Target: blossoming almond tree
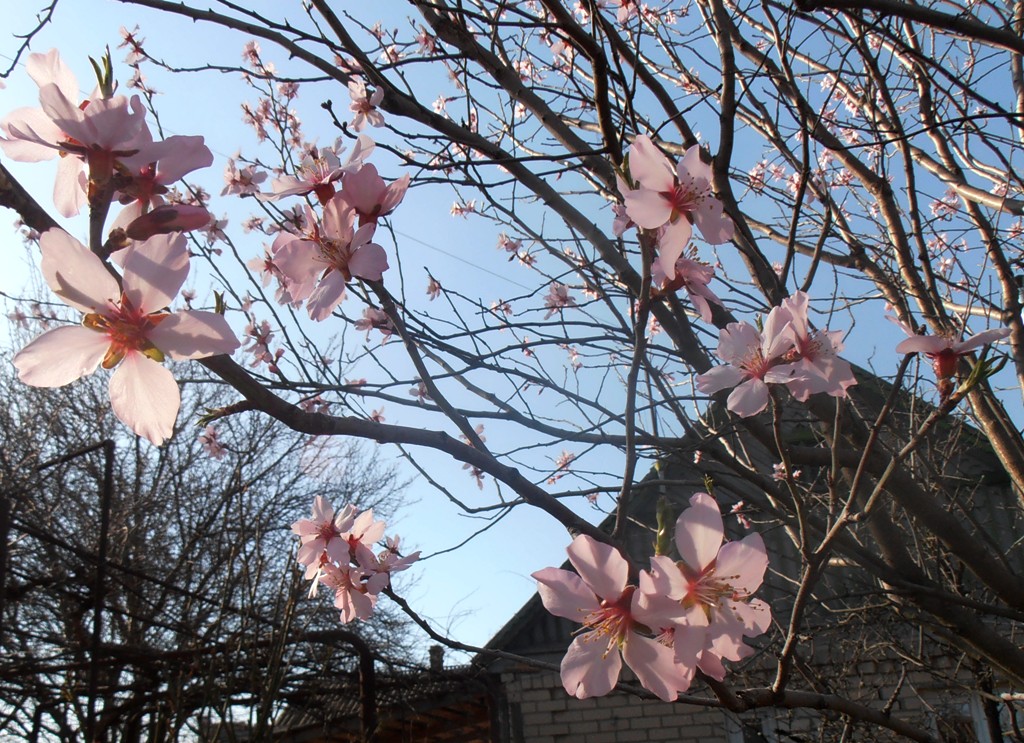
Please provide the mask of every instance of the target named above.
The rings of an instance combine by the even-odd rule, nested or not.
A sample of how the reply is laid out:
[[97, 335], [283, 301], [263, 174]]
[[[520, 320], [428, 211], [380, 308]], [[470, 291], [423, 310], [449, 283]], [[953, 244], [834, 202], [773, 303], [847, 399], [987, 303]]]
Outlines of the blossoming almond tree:
[[[1018, 113], [994, 91], [1015, 89], [1021, 49], [1012, 11], [990, 5], [955, 14], [892, 4], [885, 14], [850, 4], [732, 5], [715, 0], [661, 6], [494, 2], [386, 4], [418, 15], [413, 23], [377, 23], [376, 8], [337, 10], [323, 0], [310, 0], [310, 23], [182, 2], [163, 12], [235, 31], [239, 49], [254, 35], [280, 49], [280, 69], [250, 42], [238, 71], [261, 99], [245, 110], [262, 154], [276, 149], [275, 176], [302, 180], [308, 122], [350, 137], [374, 124], [376, 161], [345, 174], [337, 194], [268, 201], [245, 221], [247, 237], [211, 230], [193, 245], [212, 272], [253, 259], [263, 276], [225, 284], [230, 312], [243, 314], [250, 342], [242, 358], [210, 357], [204, 367], [239, 393], [240, 404], [317, 435], [355, 436], [445, 457], [410, 455], [443, 500], [476, 517], [532, 507], [572, 532], [577, 573], [541, 571], [549, 605], [583, 623], [561, 681], [574, 696], [611, 692], [621, 657], [654, 696], [747, 714], [758, 708], [825, 710], [816, 720], [826, 739], [877, 738], [878, 728], [916, 740], [933, 740], [930, 720], [892, 711], [920, 686], [895, 674], [880, 681], [890, 702], [857, 697], [866, 680], [838, 667], [930, 669], [947, 689], [977, 688], [991, 729], [1011, 715], [1024, 675], [1024, 654], [1016, 640], [1024, 588], [1019, 516], [1024, 490], [1024, 446], [1012, 412], [1024, 375], [1018, 271], [1021, 249]], [[347, 267], [369, 246], [369, 229], [392, 267], [385, 271], [375, 249], [367, 272], [330, 265], [331, 301], [311, 306], [313, 270], [282, 271], [280, 252], [258, 244], [322, 227], [336, 198], [359, 213], [326, 236], [346, 247]], [[345, 619], [360, 618], [376, 607], [371, 560], [350, 560], [329, 572]], [[477, 286], [466, 274], [497, 236], [496, 272], [528, 288]], [[417, 189], [455, 189], [456, 227], [438, 212], [411, 214]], [[428, 267], [403, 228], [459, 251], [459, 268]], [[880, 321], [887, 311], [933, 338], [977, 337], [961, 344], [889, 338]], [[4, 186], [3, 197], [35, 230], [47, 226], [45, 211], [22, 191]], [[625, 548], [637, 529], [662, 543], [654, 560]], [[766, 537], [724, 536], [727, 510]], [[303, 322], [310, 310], [339, 340], [320, 342]], [[296, 83], [325, 106], [298, 118]], [[456, 246], [463, 219], [490, 234]], [[955, 359], [932, 372], [905, 352]], [[654, 492], [665, 492], [671, 514], [651, 521]], [[994, 462], [995, 479], [964, 478], [982, 460]], [[338, 116], [331, 103], [349, 91], [355, 117]], [[803, 662], [821, 647], [839, 648], [824, 666]], [[93, 229], [89, 248], [102, 256], [109, 236]], [[434, 638], [459, 645], [405, 604]], [[675, 560], [665, 536], [679, 513]], [[877, 370], [878, 378], [854, 374], [853, 361]], [[767, 574], [761, 600], [749, 595]], [[520, 534], [497, 552], [523, 546]]]

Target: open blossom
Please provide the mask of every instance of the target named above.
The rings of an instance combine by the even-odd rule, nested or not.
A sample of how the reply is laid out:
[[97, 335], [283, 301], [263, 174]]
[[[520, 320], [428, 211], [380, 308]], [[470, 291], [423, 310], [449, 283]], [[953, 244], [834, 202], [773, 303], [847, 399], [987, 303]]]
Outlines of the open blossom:
[[224, 458], [228, 452], [227, 448], [219, 439], [216, 428], [212, 426], [207, 426], [199, 437], [199, 440], [202, 447], [213, 459], [219, 460]]
[[846, 397], [846, 390], [857, 383], [850, 364], [836, 355], [844, 348], [841, 331], [810, 330], [808, 320], [809, 299], [805, 292], [799, 291], [782, 301], [779, 309], [782, 319], [788, 320], [793, 331], [794, 349], [786, 359], [794, 361], [798, 373], [786, 383], [792, 395], [801, 402], [806, 401], [811, 394], [826, 393], [834, 397]]
[[548, 293], [545, 298], [545, 307], [548, 311], [545, 315], [546, 320], [564, 308], [577, 306], [575, 300], [569, 293], [569, 288], [562, 284], [555, 282], [550, 285]]
[[898, 323], [910, 337], [901, 342], [895, 349], [899, 354], [921, 353], [931, 359], [934, 371], [939, 383], [940, 392], [945, 399], [954, 390], [951, 380], [955, 375], [958, 362], [961, 357], [981, 347], [1010, 336], [1011, 330], [1007, 327], [990, 329], [960, 341], [954, 341], [951, 337], [939, 336], [928, 336], [913, 334], [902, 323]]
[[699, 146], [690, 147], [675, 167], [648, 137], [640, 135], [629, 148], [629, 170], [631, 178], [639, 184], [638, 190], [626, 189], [623, 193], [627, 214], [630, 220], [643, 229], [654, 230], [665, 227], [659, 240], [659, 262], [665, 275], [670, 279], [675, 276], [675, 263], [689, 243], [692, 233], [692, 224], [696, 224], [705, 240], [713, 244], [721, 244], [732, 238], [735, 229], [732, 220], [724, 214], [722, 203], [712, 195], [711, 183], [712, 175], [710, 166], [701, 160]]
[[321, 148], [311, 147], [303, 158], [295, 175], [284, 175], [274, 179], [271, 184], [272, 193], [268, 194], [264, 193], [258, 194], [257, 198], [263, 201], [276, 201], [286, 196], [314, 193], [321, 205], [326, 205], [336, 193], [335, 183], [345, 174], [359, 169], [376, 147], [372, 139], [364, 135], [359, 135], [353, 148], [343, 163], [340, 156], [345, 150], [341, 139], [336, 140], [334, 146]]
[[725, 671], [722, 660], [737, 661], [751, 654], [752, 650], [742, 639], [762, 634], [770, 627], [771, 617], [770, 606], [751, 596], [762, 583], [768, 562], [763, 540], [759, 534], [751, 534], [738, 541], [723, 543], [723, 522], [717, 503], [707, 493], [697, 493], [690, 500], [690, 507], [681, 514], [676, 523], [675, 544], [681, 558], [677, 563], [665, 555], [653, 557], [651, 574], [641, 573], [640, 591], [656, 603], [665, 598], [678, 602], [686, 614], [673, 625], [657, 624], [658, 629], [668, 630], [665, 641], [672, 644], [676, 661], [687, 677], [687, 686], [696, 669], [718, 680], [724, 679]]
[[[629, 569], [628, 563], [617, 550], [586, 535], [579, 535], [567, 549], [570, 561], [578, 575], [562, 569], [546, 568], [534, 573], [541, 599], [546, 609], [553, 614], [583, 624], [584, 631], [577, 634], [561, 663], [562, 685], [568, 693], [580, 699], [608, 694], [617, 683], [623, 660], [637, 676], [643, 686], [665, 701], [673, 701], [687, 682], [674, 660], [672, 649], [652, 638], [639, 633], [643, 627], [669, 625], [674, 617], [672, 613], [646, 610], [639, 603], [640, 596], [635, 585], [627, 585]], [[677, 608], [676, 604], [664, 603], [663, 607]]]
[[288, 295], [295, 301], [306, 301], [309, 314], [313, 320], [321, 321], [327, 318], [345, 297], [347, 284], [355, 278], [379, 282], [388, 266], [385, 250], [372, 241], [376, 225], [370, 222], [355, 230], [355, 211], [337, 195], [325, 206], [322, 220], [317, 221], [311, 210], [308, 210], [307, 233], [303, 236], [282, 232], [275, 241], [272, 250], [274, 263], [285, 280]]
[[378, 108], [383, 99], [383, 90], [379, 88], [368, 96], [365, 85], [361, 80], [353, 80], [348, 83], [348, 89], [352, 101], [350, 107], [354, 115], [351, 125], [354, 131], [361, 132], [369, 122], [370, 126], [379, 127], [384, 126], [384, 119]]
[[659, 262], [655, 262], [652, 268], [652, 280], [662, 293], [674, 292], [681, 288], [685, 289], [692, 303], [704, 322], [712, 322], [710, 302], [722, 306], [721, 300], [708, 286], [714, 275], [714, 268], [702, 262], [684, 256], [677, 259], [675, 266], [675, 278], [667, 279]]
[[143, 126], [140, 135], [140, 142], [146, 146], [139, 154], [121, 159], [115, 181], [117, 188], [115, 197], [124, 207], [111, 225], [111, 229], [119, 227], [124, 228], [142, 216], [166, 204], [164, 195], [169, 193], [171, 185], [195, 170], [207, 167], [213, 163], [213, 157], [202, 136], [173, 136], [159, 142], [153, 142], [147, 127]]
[[108, 369], [117, 367], [110, 379], [109, 390], [114, 414], [137, 434], [158, 445], [172, 434], [181, 396], [173, 376], [161, 363], [165, 354], [174, 359], [195, 359], [234, 351], [239, 344], [223, 316], [212, 312], [190, 310], [171, 313], [166, 310], [189, 274], [189, 256], [183, 235], [157, 236], [131, 247], [124, 261], [123, 287], [107, 270], [103, 263], [78, 241], [59, 229], [51, 229], [41, 236], [42, 275], [53, 291], [72, 307], [85, 313], [81, 326], [65, 326], [47, 332], [22, 349], [13, 360], [22, 381], [33, 386], [58, 388], [94, 371], [100, 365]]
[[354, 329], [366, 332], [368, 339], [370, 332], [374, 329], [379, 330], [382, 334], [385, 341], [394, 333], [394, 327], [389, 317], [382, 309], [371, 307], [366, 307], [363, 311], [363, 317], [353, 323]]
[[770, 396], [767, 383], [787, 384], [800, 374], [794, 364], [783, 360], [795, 347], [795, 337], [789, 321], [776, 307], [765, 320], [763, 333], [745, 322], [728, 324], [720, 333], [717, 354], [727, 365], [716, 367], [696, 377], [698, 390], [708, 395], [730, 387], [736, 387], [727, 399], [727, 408], [741, 417], [756, 415], [766, 407]]
[[108, 183], [120, 158], [136, 155], [150, 142], [144, 133], [146, 109], [137, 95], [128, 100], [125, 96], [93, 97], [80, 102], [78, 81], [55, 49], [46, 54], [30, 54], [26, 59], [26, 70], [39, 87], [40, 108], [23, 108], [13, 111], [0, 122], [0, 147], [6, 156], [17, 161], [36, 162], [61, 156], [54, 191], [54, 202], [60, 214], [67, 217], [76, 216], [87, 201], [86, 183], [103, 184]]
[[335, 514], [333, 507], [327, 499], [318, 495], [314, 500], [311, 518], [298, 520], [291, 525], [292, 532], [299, 536], [301, 544], [297, 560], [308, 568], [319, 565], [323, 556], [332, 561], [340, 563], [348, 563], [351, 554], [347, 535], [354, 525], [357, 509], [350, 504]]
[[266, 180], [267, 174], [261, 171], [257, 172], [254, 165], [248, 165], [239, 170], [234, 159], [229, 159], [224, 174], [225, 186], [220, 195], [245, 195], [258, 193], [260, 184]]

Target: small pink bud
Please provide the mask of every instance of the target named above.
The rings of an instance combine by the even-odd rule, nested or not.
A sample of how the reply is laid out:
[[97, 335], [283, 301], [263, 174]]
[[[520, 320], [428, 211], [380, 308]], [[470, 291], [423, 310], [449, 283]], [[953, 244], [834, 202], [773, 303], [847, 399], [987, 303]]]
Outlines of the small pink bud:
[[134, 240], [145, 240], [155, 235], [181, 231], [190, 231], [207, 226], [212, 219], [212, 215], [203, 207], [190, 205], [164, 205], [156, 208], [136, 219], [127, 226], [126, 231], [127, 236]]

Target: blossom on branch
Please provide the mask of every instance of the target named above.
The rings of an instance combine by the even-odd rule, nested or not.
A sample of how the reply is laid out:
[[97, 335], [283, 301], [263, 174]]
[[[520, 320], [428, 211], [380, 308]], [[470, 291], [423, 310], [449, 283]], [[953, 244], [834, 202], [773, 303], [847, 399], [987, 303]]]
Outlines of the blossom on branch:
[[375, 148], [373, 140], [364, 135], [360, 135], [345, 161], [341, 161], [340, 156], [345, 149], [340, 138], [336, 141], [334, 146], [321, 148], [311, 147], [303, 158], [295, 175], [284, 175], [274, 179], [271, 184], [272, 193], [257, 193], [257, 198], [262, 201], [276, 201], [286, 196], [314, 193], [321, 205], [326, 205], [336, 193], [334, 183], [341, 179], [345, 174], [359, 169]]
[[335, 605], [341, 612], [340, 618], [343, 624], [357, 619], [366, 620], [371, 616], [380, 592], [389, 586], [391, 574], [408, 569], [419, 557], [419, 551], [403, 557], [399, 551], [400, 538], [385, 538], [385, 549], [378, 554], [374, 554], [372, 547], [384, 537], [385, 522], [374, 520], [372, 509], [360, 513], [356, 506], [348, 504], [336, 514], [328, 499], [318, 496], [314, 500], [312, 518], [297, 520], [291, 530], [301, 538], [297, 559], [305, 568], [305, 577], [312, 580], [310, 596], [316, 595], [318, 584], [323, 584], [335, 593]]
[[61, 156], [54, 191], [54, 201], [59, 213], [66, 217], [76, 216], [87, 201], [88, 189], [97, 190], [109, 182], [120, 159], [136, 155], [152, 141], [145, 130], [145, 108], [138, 96], [128, 99], [123, 96], [93, 97], [79, 102], [79, 86], [76, 78], [55, 49], [46, 54], [29, 54], [26, 60], [26, 70], [39, 87], [40, 108], [24, 108], [13, 111], [0, 122], [0, 149], [14, 161], [36, 162]]
[[675, 264], [689, 243], [692, 233], [692, 224], [696, 224], [705, 240], [712, 244], [720, 244], [732, 239], [735, 224], [724, 213], [721, 201], [712, 196], [712, 174], [710, 166], [702, 161], [699, 147], [695, 145], [689, 148], [675, 167], [648, 136], [638, 136], [629, 149], [629, 175], [640, 187], [636, 189], [626, 189], [623, 193], [627, 214], [630, 220], [643, 229], [654, 230], [665, 227], [660, 237], [658, 263], [667, 278], [675, 277]]
[[361, 132], [368, 123], [374, 127], [384, 127], [384, 119], [378, 108], [383, 99], [383, 89], [377, 88], [373, 93], [368, 95], [365, 84], [360, 80], [353, 80], [348, 83], [349, 93], [352, 101], [350, 107], [354, 115], [351, 125], [354, 131]]
[[158, 236], [129, 247], [120, 284], [94, 254], [64, 231], [54, 228], [41, 235], [42, 273], [49, 287], [69, 305], [85, 314], [81, 326], [65, 326], [47, 332], [22, 349], [13, 359], [22, 381], [33, 386], [60, 387], [91, 373], [99, 366], [114, 370], [108, 386], [114, 413], [127, 426], [156, 445], [171, 436], [180, 403], [178, 386], [170, 372], [161, 364], [167, 354], [173, 359], [196, 359], [234, 351], [239, 344], [223, 316], [212, 312], [189, 310], [172, 313], [166, 310], [189, 273], [189, 258], [184, 236]]
[[763, 333], [745, 322], [729, 323], [720, 333], [717, 354], [728, 365], [716, 367], [696, 377], [698, 391], [707, 394], [713, 394], [727, 388], [736, 387], [727, 399], [727, 408], [741, 417], [756, 415], [766, 407], [770, 397], [767, 383], [788, 384], [798, 373], [794, 364], [784, 362], [783, 357], [795, 348], [796, 341], [790, 322], [774, 309], [765, 321]]
[[312, 211], [307, 208], [307, 231], [303, 236], [282, 232], [275, 241], [272, 249], [273, 263], [284, 278], [288, 296], [295, 302], [307, 301], [308, 314], [313, 320], [321, 321], [327, 318], [345, 297], [347, 284], [355, 278], [379, 282], [389, 266], [384, 248], [371, 241], [377, 225], [371, 222], [355, 230], [355, 210], [338, 196], [330, 200], [324, 210], [323, 219], [318, 221]]
[[681, 558], [677, 563], [665, 554], [651, 558], [652, 572], [640, 574], [640, 590], [646, 595], [678, 601], [685, 617], [671, 625], [657, 625], [662, 629], [668, 629], [676, 660], [689, 681], [697, 669], [718, 680], [723, 680], [726, 675], [722, 660], [737, 661], [753, 653], [752, 649], [743, 642], [743, 638], [760, 635], [769, 629], [771, 620], [770, 606], [752, 596], [762, 583], [768, 562], [763, 539], [758, 533], [751, 534], [738, 541], [723, 543], [724, 526], [717, 502], [707, 493], [698, 493], [690, 498], [690, 507], [679, 516], [675, 529], [675, 545]]
[[685, 289], [692, 303], [703, 321], [711, 323], [712, 319], [711, 303], [721, 306], [723, 301], [707, 286], [715, 275], [714, 268], [698, 260], [682, 256], [675, 261], [675, 278], [667, 279], [660, 262], [655, 262], [652, 267], [652, 280], [662, 293], [674, 292], [681, 288]]
[[1010, 328], [1003, 327], [990, 329], [960, 341], [955, 341], [950, 337], [912, 334], [906, 326], [901, 323], [897, 323], [910, 337], [898, 344], [895, 350], [899, 354], [922, 353], [931, 360], [941, 394], [945, 399], [953, 392], [953, 385], [951, 380], [955, 375], [960, 358], [984, 346], [1009, 336], [1011, 332]]
[[[544, 607], [554, 615], [582, 623], [585, 631], [577, 634], [561, 663], [562, 685], [568, 693], [580, 699], [608, 694], [617, 683], [623, 660], [637, 676], [643, 686], [665, 701], [673, 701], [687, 682], [674, 660], [672, 649], [652, 638], [640, 634], [641, 628], [671, 623], [676, 612], [644, 609], [635, 585], [627, 585], [629, 565], [617, 550], [586, 535], [579, 535], [567, 549], [570, 561], [578, 575], [562, 569], [548, 568], [533, 573]], [[679, 609], [675, 604], [663, 604], [661, 608]]]
[[576, 299], [569, 294], [569, 288], [563, 284], [554, 282], [549, 286], [549, 291], [545, 299], [545, 308], [548, 310], [544, 319], [548, 319], [553, 315], [560, 312], [564, 308], [576, 306]]

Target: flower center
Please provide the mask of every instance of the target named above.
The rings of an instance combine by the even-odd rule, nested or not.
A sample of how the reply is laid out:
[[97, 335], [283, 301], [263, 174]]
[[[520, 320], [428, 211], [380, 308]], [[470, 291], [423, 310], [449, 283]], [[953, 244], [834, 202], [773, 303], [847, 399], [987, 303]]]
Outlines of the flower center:
[[127, 298], [123, 294], [119, 306], [111, 307], [109, 314], [89, 313], [84, 316], [82, 322], [85, 327], [106, 334], [111, 342], [102, 362], [103, 368], [110, 369], [118, 363], [130, 352], [139, 352], [157, 361], [163, 361], [163, 354], [149, 341], [148, 336], [154, 327], [168, 317], [169, 313], [144, 314], [132, 306]]

